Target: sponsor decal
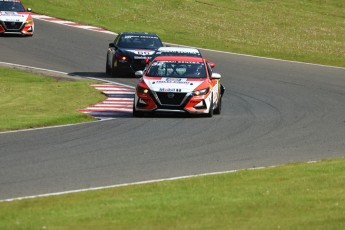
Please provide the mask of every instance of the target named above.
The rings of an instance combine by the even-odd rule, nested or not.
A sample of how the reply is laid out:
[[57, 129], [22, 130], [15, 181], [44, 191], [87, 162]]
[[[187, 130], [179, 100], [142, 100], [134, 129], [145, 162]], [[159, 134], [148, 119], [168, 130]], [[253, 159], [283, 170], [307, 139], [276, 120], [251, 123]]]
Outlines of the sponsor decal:
[[17, 13], [18, 12], [7, 11], [3, 11], [5, 12], [0, 12], [0, 16], [11, 16], [20, 17], [24, 17], [24, 16]]
[[158, 37], [146, 35], [127, 35], [123, 37], [126, 39], [136, 38], [149, 39], [157, 39], [158, 41]]
[[187, 85], [188, 84], [192, 85], [192, 83], [186, 80], [188, 79], [185, 78], [162, 78], [161, 80], [157, 81], [154, 82], [157, 84], [183, 84]]
[[139, 59], [143, 60], [146, 60], [148, 58], [145, 56], [134, 56], [134, 59], [141, 60]]
[[181, 89], [171, 88], [160, 88], [159, 91], [162, 92], [182, 92], [182, 90]]
[[152, 66], [159, 65], [161, 65], [165, 63], [169, 63], [180, 64], [178, 63], [185, 64], [202, 64], [201, 62], [185, 61], [173, 61], [167, 60], [169, 61], [157, 61], [153, 63], [152, 62]]
[[200, 53], [192, 50], [191, 51], [187, 50], [168, 50], [166, 51], [165, 50], [157, 52], [157, 54], [167, 53], [176, 54], [198, 54]]

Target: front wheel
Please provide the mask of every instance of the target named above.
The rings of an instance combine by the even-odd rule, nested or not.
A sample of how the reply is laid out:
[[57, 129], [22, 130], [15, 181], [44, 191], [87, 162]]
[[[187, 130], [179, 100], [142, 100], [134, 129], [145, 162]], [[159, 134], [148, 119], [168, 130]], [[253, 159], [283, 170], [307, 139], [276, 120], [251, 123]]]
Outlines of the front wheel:
[[143, 117], [144, 113], [140, 111], [137, 111], [135, 107], [135, 104], [133, 104], [133, 116], [136, 117]]
[[118, 65], [117, 60], [116, 58], [113, 62], [112, 60], [111, 72], [111, 76], [114, 77], [119, 77], [119, 73], [117, 63]]
[[222, 104], [222, 97], [220, 96], [217, 107], [214, 111], [214, 114], [218, 114], [217, 115], [221, 114]]
[[106, 74], [109, 75], [111, 74], [111, 70], [108, 64], [109, 60], [108, 62], [108, 58], [107, 57], [106, 68]]

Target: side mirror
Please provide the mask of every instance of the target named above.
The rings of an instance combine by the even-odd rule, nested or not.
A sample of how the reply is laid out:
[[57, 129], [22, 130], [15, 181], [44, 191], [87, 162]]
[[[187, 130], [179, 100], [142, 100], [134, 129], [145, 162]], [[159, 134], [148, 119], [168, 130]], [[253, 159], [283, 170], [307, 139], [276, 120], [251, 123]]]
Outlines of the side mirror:
[[31, 8], [27, 8], [27, 12], [32, 12], [32, 9]]
[[216, 64], [212, 62], [208, 62], [208, 63], [212, 69], [213, 68], [217, 65]]
[[221, 75], [217, 73], [212, 73], [211, 79], [221, 79]]
[[136, 71], [135, 74], [136, 77], [142, 77], [143, 76], [143, 72], [141, 69], [140, 71]]

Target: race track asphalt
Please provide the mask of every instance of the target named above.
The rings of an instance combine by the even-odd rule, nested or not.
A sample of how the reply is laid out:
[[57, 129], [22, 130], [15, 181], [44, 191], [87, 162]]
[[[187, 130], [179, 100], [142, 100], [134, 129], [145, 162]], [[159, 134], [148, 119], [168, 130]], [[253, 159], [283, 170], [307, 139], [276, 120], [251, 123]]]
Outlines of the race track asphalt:
[[[205, 173], [283, 164], [291, 162], [311, 161], [345, 156], [345, 69], [265, 59], [239, 55], [207, 51], [203, 51], [204, 56], [217, 64], [215, 71], [222, 74], [222, 81], [227, 90], [224, 96], [222, 114], [213, 118], [161, 117], [134, 118], [129, 116], [101, 122], [97, 122], [65, 127], [10, 133], [0, 133], [0, 199], [4, 199], [95, 187]], [[58, 25], [36, 20], [36, 33], [32, 38], [12, 37], [0, 37], [1, 54], [0, 61], [32, 66], [105, 79], [105, 55], [109, 43], [114, 39], [113, 35], [99, 33]], [[114, 79], [106, 79], [134, 86], [137, 80], [128, 78]]]

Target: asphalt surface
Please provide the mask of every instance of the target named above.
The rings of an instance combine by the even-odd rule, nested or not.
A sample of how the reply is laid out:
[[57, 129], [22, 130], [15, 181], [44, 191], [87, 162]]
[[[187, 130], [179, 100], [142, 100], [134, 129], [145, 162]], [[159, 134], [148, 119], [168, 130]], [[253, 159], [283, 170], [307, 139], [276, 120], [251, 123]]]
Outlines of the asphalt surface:
[[[345, 69], [319, 66], [273, 60], [207, 51], [203, 51], [204, 56], [217, 64], [215, 71], [222, 74], [222, 81], [227, 90], [224, 96], [222, 114], [213, 118], [163, 117], [134, 118], [130, 116], [107, 121], [90, 123], [72, 126], [12, 133], [0, 133], [0, 199], [4, 199], [86, 188], [205, 173], [282, 164], [293, 162], [310, 161], [328, 158], [345, 157]], [[1, 56], [0, 61], [14, 63], [93, 77], [104, 78], [106, 51], [109, 43], [115, 38], [111, 35], [82, 30], [44, 22], [36, 20], [36, 33], [32, 38], [10, 37], [0, 37]], [[138, 79], [123, 78], [119, 79], [107, 79], [134, 86]]]

